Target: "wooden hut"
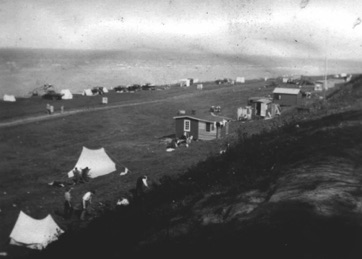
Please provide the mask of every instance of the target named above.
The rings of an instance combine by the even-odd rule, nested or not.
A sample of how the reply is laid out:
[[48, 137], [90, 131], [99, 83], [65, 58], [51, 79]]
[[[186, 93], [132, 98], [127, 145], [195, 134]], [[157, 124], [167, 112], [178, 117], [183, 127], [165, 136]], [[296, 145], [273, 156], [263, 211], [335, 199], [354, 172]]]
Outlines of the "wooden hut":
[[278, 88], [278, 87], [273, 90], [273, 102], [278, 104], [281, 106], [291, 106], [300, 105], [302, 101], [302, 94], [299, 88]]
[[192, 78], [187, 78], [185, 79], [181, 79], [180, 82], [180, 87], [190, 87], [194, 82]]
[[248, 99], [249, 106], [246, 107], [251, 107], [252, 111], [251, 112], [251, 119], [258, 118], [272, 118], [276, 116], [281, 114], [280, 108], [279, 104], [273, 102], [271, 98], [261, 97], [263, 98], [254, 98], [252, 97]]
[[189, 136], [193, 136], [193, 139], [198, 140], [210, 140], [218, 138], [222, 138], [228, 134], [229, 122], [225, 119], [220, 117], [216, 117], [211, 115], [195, 115], [197, 114], [189, 115], [179, 115], [172, 118], [175, 120], [175, 127], [176, 137], [180, 138], [184, 135]]
[[244, 107], [239, 107], [237, 110], [237, 120], [243, 120], [241, 121], [247, 120], [251, 120], [252, 118], [252, 107], [250, 106], [246, 106]]

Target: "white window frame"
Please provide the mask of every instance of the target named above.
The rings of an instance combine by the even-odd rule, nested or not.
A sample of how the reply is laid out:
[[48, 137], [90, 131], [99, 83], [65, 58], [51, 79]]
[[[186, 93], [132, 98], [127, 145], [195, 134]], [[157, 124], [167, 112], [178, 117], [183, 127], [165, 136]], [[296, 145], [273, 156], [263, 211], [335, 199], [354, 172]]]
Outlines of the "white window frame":
[[[206, 132], [211, 132], [215, 131], [214, 123], [206, 123], [205, 128]], [[209, 130], [207, 129], [209, 128]], [[209, 127], [208, 126], [209, 124]]]
[[[184, 131], [186, 132], [190, 132], [191, 130], [191, 120], [184, 120]], [[188, 128], [187, 126], [188, 124]]]

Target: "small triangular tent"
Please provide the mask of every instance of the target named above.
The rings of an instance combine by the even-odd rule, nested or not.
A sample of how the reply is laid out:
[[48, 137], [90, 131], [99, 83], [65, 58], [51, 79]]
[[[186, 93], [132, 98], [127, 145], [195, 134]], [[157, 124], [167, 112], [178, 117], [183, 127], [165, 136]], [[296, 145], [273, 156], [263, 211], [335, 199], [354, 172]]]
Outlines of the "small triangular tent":
[[73, 170], [76, 166], [79, 170], [87, 167], [90, 168], [89, 175], [89, 177], [93, 178], [111, 173], [115, 171], [116, 171], [116, 165], [105, 152], [104, 148], [93, 150], [83, 147], [82, 152], [74, 168], [69, 172], [68, 173], [68, 177], [73, 177]]
[[93, 96], [93, 93], [91, 89], [84, 89], [83, 94], [85, 96]]
[[12, 231], [10, 235], [10, 244], [14, 245], [23, 246], [28, 248], [41, 250], [45, 248], [48, 244], [58, 239], [58, 236], [64, 232], [55, 222], [50, 214], [43, 219], [39, 220], [35, 219], [20, 211], [18, 218]]
[[69, 89], [62, 89], [60, 93], [62, 94], [62, 99], [65, 100], [73, 99], [73, 96]]
[[104, 93], [108, 93], [109, 92], [107, 88], [106, 87], [102, 87], [102, 89]]
[[5, 94], [3, 97], [3, 101], [11, 102], [15, 102], [16, 100], [14, 95], [9, 95]]

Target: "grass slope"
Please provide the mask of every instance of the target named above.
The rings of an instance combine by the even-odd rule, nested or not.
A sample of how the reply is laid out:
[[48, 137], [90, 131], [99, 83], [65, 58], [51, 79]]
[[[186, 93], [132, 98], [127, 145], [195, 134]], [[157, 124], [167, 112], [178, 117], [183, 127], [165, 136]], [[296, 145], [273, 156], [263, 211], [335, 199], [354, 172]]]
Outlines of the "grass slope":
[[[55, 180], [68, 181], [66, 174], [75, 164], [83, 146], [90, 148], [98, 148], [103, 147], [117, 164], [117, 172], [93, 180], [88, 184], [77, 186], [73, 192], [74, 200], [78, 204], [83, 193], [90, 189], [97, 189], [95, 201], [95, 216], [102, 207], [99, 202], [113, 208], [117, 199], [134, 187], [136, 178], [140, 175], [147, 174], [152, 184], [158, 184], [160, 176], [182, 174], [191, 166], [213, 154], [218, 153], [224, 141], [195, 142], [187, 149], [183, 147], [172, 153], [168, 153], [162, 138], [174, 134], [174, 122], [172, 118], [180, 109], [189, 111], [193, 109], [199, 111], [208, 110], [211, 105], [221, 105], [223, 109], [222, 114], [232, 118], [236, 116], [236, 108], [245, 103], [249, 95], [262, 95], [270, 93], [270, 89], [258, 90], [264, 83], [260, 81], [240, 85], [219, 87], [213, 84], [206, 84], [203, 91], [196, 90], [196, 86], [185, 89], [178, 87], [163, 91], [145, 91], [133, 94], [117, 94], [111, 91], [108, 95], [110, 105], [127, 105], [96, 111], [95, 107], [101, 107], [101, 96], [87, 97], [79, 96], [70, 101], [54, 101], [57, 113], [62, 102], [66, 111], [89, 108], [89, 112], [57, 117], [47, 116], [51, 119], [0, 128], [0, 161], [1, 165], [0, 172], [0, 251], [5, 250], [17, 254], [18, 248], [8, 245], [8, 238], [20, 210], [36, 218], [44, 218], [49, 212], [64, 230], [81, 227], [88, 222], [82, 223], [76, 219], [72, 222], [64, 221], [61, 215], [64, 189], [49, 186], [48, 183]], [[0, 117], [6, 122], [32, 116], [39, 116], [44, 110], [46, 101], [38, 98], [30, 98], [14, 103], [1, 102]], [[124, 165], [131, 170], [130, 174], [123, 177], [118, 176]], [[139, 105], [133, 104], [143, 102]]]
[[[71, 250], [71, 256], [95, 256], [111, 258], [126, 256], [139, 257], [143, 256], [172, 257], [199, 256], [208, 257], [240, 255], [249, 258], [360, 258], [362, 251], [359, 245], [362, 241], [361, 198], [362, 163], [360, 159], [362, 147], [362, 110], [361, 99], [362, 80], [358, 79], [329, 97], [328, 102], [315, 103], [309, 114], [294, 112], [273, 121], [259, 121], [260, 125], [240, 124], [238, 139], [225, 155], [213, 155], [189, 169], [178, 177], [164, 176], [147, 196], [145, 204], [140, 207], [135, 205], [120, 211], [105, 210], [102, 217], [92, 222], [88, 229], [81, 232], [66, 234], [47, 251], [36, 255], [43, 258], [56, 256], [63, 257]], [[260, 134], [256, 134], [262, 123], [264, 128]]]
[[[197, 110], [223, 100], [222, 105], [234, 112], [240, 104], [240, 97], [233, 91], [224, 91], [222, 95], [215, 93], [176, 98], [170, 102], [128, 107], [92, 113], [92, 119], [72, 116], [61, 119], [2, 130], [2, 141], [7, 144], [6, 149], [15, 152], [7, 154], [4, 172], [12, 172], [3, 177], [2, 188], [21, 184], [21, 189], [1, 199], [6, 202], [7, 214], [1, 216], [12, 228], [18, 208], [12, 208], [12, 204], [28, 209], [34, 217], [61, 209], [63, 190], [51, 188], [46, 183], [57, 178], [75, 163], [81, 146], [96, 147], [103, 146], [115, 159], [135, 172], [126, 177], [119, 177], [116, 173], [93, 181], [87, 185], [79, 186], [73, 194], [79, 199], [88, 188], [97, 188], [97, 200], [106, 205], [95, 208], [98, 216], [86, 229], [77, 231], [82, 224], [76, 220], [66, 222], [54, 212], [55, 220], [67, 231], [61, 238], [42, 253], [32, 252], [29, 256], [46, 258], [69, 257], [94, 257], [117, 258], [123, 256], [153, 256], [171, 257], [201, 254], [205, 256], [228, 255], [237, 252], [252, 258], [262, 258], [271, 255], [281, 258], [341, 258], [353, 258], [352, 255], [360, 255], [357, 245], [361, 238], [358, 216], [359, 210], [359, 176], [362, 139], [359, 135], [362, 116], [359, 91], [359, 80], [331, 96], [328, 102], [318, 102], [311, 105], [308, 114], [297, 110], [287, 112], [281, 117], [273, 120], [244, 123], [235, 122], [232, 127], [238, 131], [227, 139], [233, 143], [226, 154], [220, 155], [218, 151], [225, 141], [194, 142], [189, 149], [178, 149], [176, 153], [167, 153], [159, 138], [173, 133], [173, 125], [170, 119], [176, 111], [187, 106]], [[152, 187], [143, 206], [134, 203], [125, 210], [113, 210], [115, 201], [133, 187], [136, 177], [141, 174], [151, 175]], [[256, 94], [251, 87], [246, 94]], [[342, 193], [340, 200], [335, 198], [336, 193]], [[25, 133], [32, 137], [24, 138]]]

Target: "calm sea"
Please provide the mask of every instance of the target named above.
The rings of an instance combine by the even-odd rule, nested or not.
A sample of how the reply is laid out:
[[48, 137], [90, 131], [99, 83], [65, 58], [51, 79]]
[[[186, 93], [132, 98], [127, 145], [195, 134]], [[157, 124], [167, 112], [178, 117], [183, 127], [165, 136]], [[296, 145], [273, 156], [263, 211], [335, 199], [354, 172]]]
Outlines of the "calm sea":
[[[7, 94], [12, 94], [16, 96], [24, 96], [30, 91], [45, 84], [53, 84], [57, 90], [69, 89], [74, 93], [81, 93], [83, 89], [101, 86], [109, 88], [121, 85], [151, 83], [164, 85], [176, 83], [180, 79], [189, 77], [198, 79], [202, 81], [211, 81], [222, 78], [235, 78], [240, 75], [247, 79], [268, 78], [286, 75], [323, 75], [325, 67], [325, 60], [311, 59], [279, 58], [266, 56], [228, 55], [223, 55], [211, 53], [173, 52], [149, 50], [115, 51], [95, 51], [32, 49], [0, 49], [0, 96]], [[328, 74], [343, 73], [360, 73], [362, 69], [362, 63], [356, 61], [342, 60], [328, 60]]]

